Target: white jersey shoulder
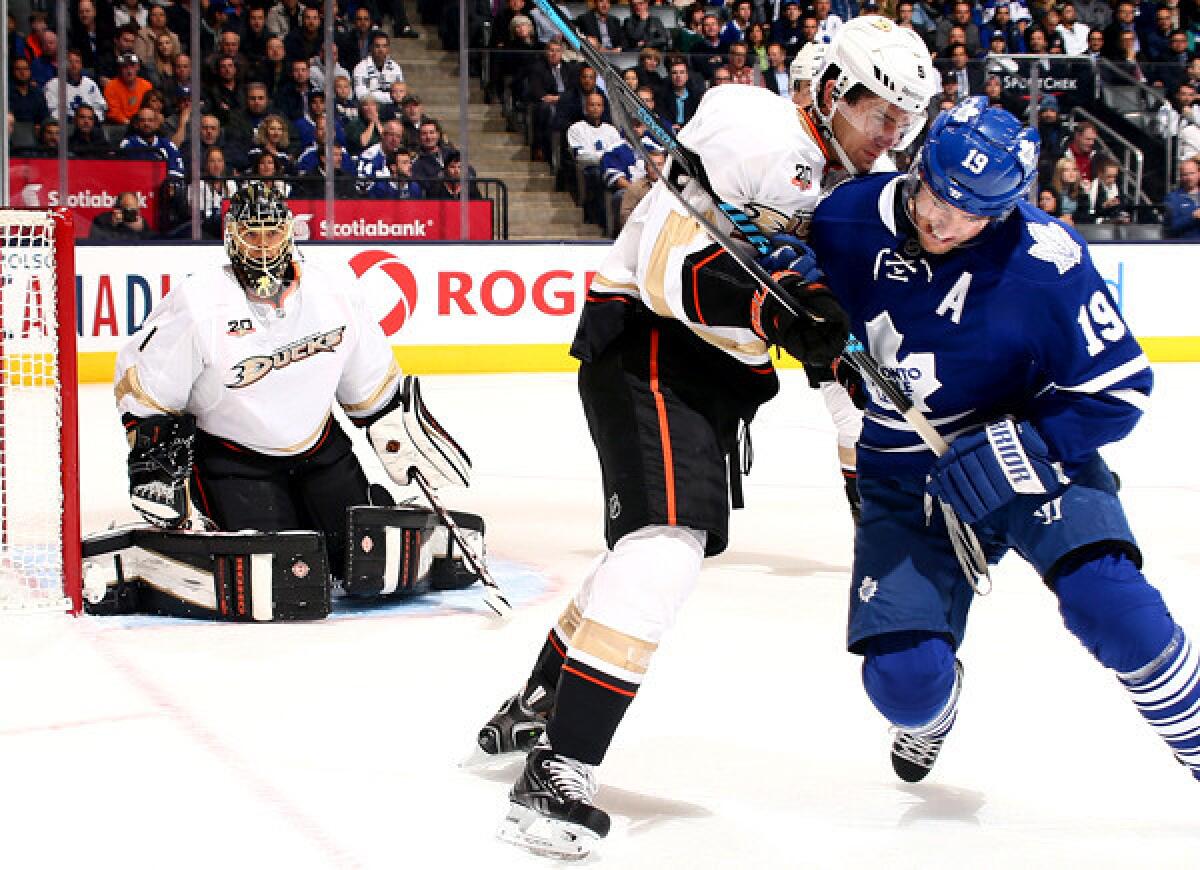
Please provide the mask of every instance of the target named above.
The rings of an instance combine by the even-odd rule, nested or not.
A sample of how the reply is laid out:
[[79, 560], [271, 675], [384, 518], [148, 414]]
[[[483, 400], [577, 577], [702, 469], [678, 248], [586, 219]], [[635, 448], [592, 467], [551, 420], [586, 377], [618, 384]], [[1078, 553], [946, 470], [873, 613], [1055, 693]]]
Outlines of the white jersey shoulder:
[[281, 317], [274, 308], [249, 302], [228, 266], [192, 274], [168, 294], [118, 356], [116, 393], [120, 410], [138, 415], [188, 412], [195, 415], [199, 429], [268, 455], [290, 455], [310, 448], [322, 432], [336, 400], [352, 415], [369, 413], [389, 399], [399, 381], [399, 371], [383, 331], [346, 288], [350, 284], [302, 262], [298, 281], [285, 293]]
[[[706, 93], [693, 120], [680, 132], [680, 141], [698, 156], [718, 196], [745, 210], [765, 232], [775, 232], [816, 206], [825, 167], [824, 153], [813, 128], [790, 101], [781, 100], [767, 89], [727, 84]], [[591, 289], [598, 294], [635, 296], [654, 313], [682, 321], [698, 336], [747, 365], [760, 366], [770, 361], [765, 342], [748, 327], [716, 327], [690, 321], [686, 310], [683, 268], [686, 257], [715, 243], [683, 209], [660, 180], [634, 210], [599, 271]], [[696, 181], [689, 182], [682, 193], [692, 207], [732, 235], [733, 227]]]
[[693, 119], [680, 131], [679, 141], [700, 157], [713, 188], [718, 195], [752, 214], [768, 209], [781, 215], [784, 222], [799, 212], [811, 211], [819, 194], [826, 160], [815, 129], [796, 106], [763, 88], [733, 84], [712, 89], [704, 95]]

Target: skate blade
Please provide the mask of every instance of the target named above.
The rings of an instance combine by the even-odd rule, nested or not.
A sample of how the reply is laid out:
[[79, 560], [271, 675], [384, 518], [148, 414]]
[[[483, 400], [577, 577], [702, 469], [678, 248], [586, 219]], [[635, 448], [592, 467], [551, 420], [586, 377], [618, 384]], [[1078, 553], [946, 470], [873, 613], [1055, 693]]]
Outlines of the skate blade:
[[476, 745], [468, 755], [459, 762], [460, 769], [472, 771], [495, 771], [512, 769], [519, 763], [523, 765], [527, 752], [513, 750], [515, 751], [493, 754], [487, 753]]
[[510, 809], [497, 832], [498, 839], [520, 847], [538, 856], [571, 861], [586, 859], [599, 838], [594, 832], [583, 826], [548, 818], [520, 804], [510, 804]]

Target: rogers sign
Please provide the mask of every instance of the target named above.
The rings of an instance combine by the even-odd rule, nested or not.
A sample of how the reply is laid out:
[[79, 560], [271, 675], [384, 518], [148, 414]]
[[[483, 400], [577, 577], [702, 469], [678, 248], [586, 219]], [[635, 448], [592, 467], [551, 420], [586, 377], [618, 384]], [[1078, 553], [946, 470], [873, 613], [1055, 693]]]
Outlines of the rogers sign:
[[535, 312], [557, 318], [574, 315], [595, 274], [594, 270], [549, 269], [533, 273], [502, 268], [487, 271], [454, 269], [438, 269], [433, 285], [420, 288], [413, 271], [395, 252], [368, 248], [353, 255], [348, 264], [368, 302], [380, 316], [380, 325], [388, 336], [395, 335], [416, 313], [419, 299], [429, 298], [437, 317], [477, 317], [481, 315], [504, 318]]

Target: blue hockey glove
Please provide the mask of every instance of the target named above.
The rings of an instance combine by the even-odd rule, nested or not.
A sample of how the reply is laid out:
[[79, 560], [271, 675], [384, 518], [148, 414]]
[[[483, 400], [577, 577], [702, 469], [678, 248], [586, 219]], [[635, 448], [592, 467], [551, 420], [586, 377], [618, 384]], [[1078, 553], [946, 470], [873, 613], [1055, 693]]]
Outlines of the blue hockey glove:
[[820, 282], [824, 277], [823, 272], [818, 268], [814, 252], [803, 240], [791, 234], [775, 234], [768, 239], [774, 247], [771, 252], [758, 258], [759, 264], [769, 273], [773, 275], [784, 272], [796, 273], [804, 283]]
[[988, 516], [1022, 495], [1039, 496], [1039, 504], [1056, 497], [1070, 481], [1050, 461], [1046, 444], [1031, 424], [1015, 422], [1008, 418], [991, 423], [980, 431], [958, 438], [935, 464], [927, 482], [927, 493], [948, 503], [965, 522], [974, 523]]

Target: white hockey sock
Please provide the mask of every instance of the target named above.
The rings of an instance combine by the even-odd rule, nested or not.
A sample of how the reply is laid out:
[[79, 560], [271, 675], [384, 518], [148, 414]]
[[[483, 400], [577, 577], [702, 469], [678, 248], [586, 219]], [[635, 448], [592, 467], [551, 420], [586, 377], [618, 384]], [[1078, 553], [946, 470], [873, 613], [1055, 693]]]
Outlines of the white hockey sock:
[[1136, 671], [1118, 675], [1139, 711], [1152, 727], [1166, 742], [1181, 763], [1188, 767], [1195, 778], [1200, 779], [1200, 655], [1179, 627], [1163, 652], [1148, 664]]
[[945, 705], [935, 718], [924, 725], [911, 728], [896, 726], [897, 728], [911, 735], [929, 740], [943, 739], [949, 732], [955, 723], [959, 698], [961, 692], [963, 673], [961, 662], [955, 659], [955, 680], [949, 697]]

